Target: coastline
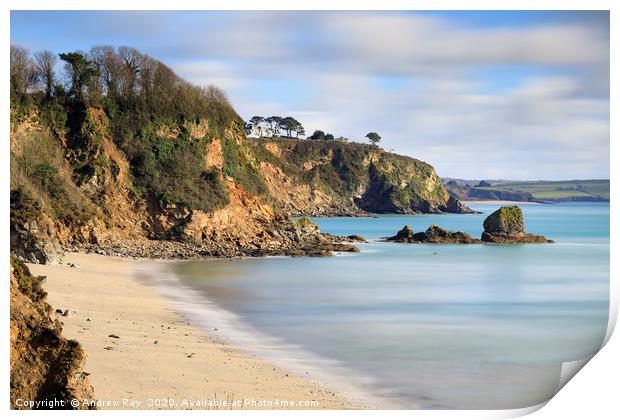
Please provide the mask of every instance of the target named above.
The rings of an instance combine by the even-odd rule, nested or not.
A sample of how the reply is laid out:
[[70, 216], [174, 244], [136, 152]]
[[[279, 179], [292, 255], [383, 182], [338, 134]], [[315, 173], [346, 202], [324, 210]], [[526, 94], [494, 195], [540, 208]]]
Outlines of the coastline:
[[171, 262], [142, 260], [77, 253], [66, 254], [66, 265], [46, 265], [28, 264], [33, 274], [48, 276], [44, 286], [48, 293], [48, 302], [56, 309], [69, 310], [69, 316], [60, 318], [65, 336], [80, 342], [88, 354], [85, 369], [94, 388], [96, 397], [109, 405], [100, 408], [135, 409], [167, 408], [182, 409], [259, 409], [263, 408], [310, 409], [353, 409], [368, 408], [363, 402], [346, 398], [341, 392], [262, 359], [241, 347], [221, 339], [222, 334], [214, 335], [196, 326], [170, 305], [169, 301], [137, 275], [149, 268], [163, 269]]
[[470, 201], [461, 201], [465, 204], [483, 204], [512, 205], [535, 204], [545, 204], [540, 202], [519, 201], [497, 200], [472, 200]]

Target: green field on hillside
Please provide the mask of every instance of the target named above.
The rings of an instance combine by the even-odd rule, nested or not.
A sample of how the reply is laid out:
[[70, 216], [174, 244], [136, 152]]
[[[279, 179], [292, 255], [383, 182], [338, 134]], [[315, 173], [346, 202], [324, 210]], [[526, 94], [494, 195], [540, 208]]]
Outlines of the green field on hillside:
[[609, 180], [574, 180], [570, 181], [509, 181], [495, 184], [490, 188], [512, 191], [522, 191], [531, 193], [535, 198], [542, 199], [560, 199], [576, 197], [590, 197], [608, 200], [609, 198], [610, 184]]

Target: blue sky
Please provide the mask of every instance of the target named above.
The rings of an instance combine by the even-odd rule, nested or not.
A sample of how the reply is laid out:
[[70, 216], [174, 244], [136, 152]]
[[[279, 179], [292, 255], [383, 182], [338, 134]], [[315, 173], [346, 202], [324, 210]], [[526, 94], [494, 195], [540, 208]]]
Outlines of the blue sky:
[[94, 45], [132, 46], [170, 65], [183, 78], [200, 85], [215, 84], [225, 89], [237, 111], [247, 120], [253, 115], [293, 115], [310, 131], [320, 129], [361, 141], [369, 130], [381, 133], [383, 148], [416, 157], [433, 164], [441, 176], [472, 178], [541, 179], [609, 178], [609, 16], [607, 12], [486, 11], [422, 12], [209, 12], [15, 11], [11, 13], [11, 42], [34, 51], [44, 49], [59, 52], [90, 49]]

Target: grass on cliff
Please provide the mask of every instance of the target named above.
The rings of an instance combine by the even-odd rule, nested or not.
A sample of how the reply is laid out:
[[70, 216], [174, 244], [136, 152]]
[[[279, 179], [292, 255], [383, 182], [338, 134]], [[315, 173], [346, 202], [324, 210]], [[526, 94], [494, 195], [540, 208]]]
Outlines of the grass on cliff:
[[224, 137], [221, 141], [223, 160], [222, 171], [224, 175], [232, 178], [246, 190], [254, 194], [266, 197], [269, 191], [264, 179], [255, 166], [256, 165], [253, 150], [248, 149], [246, 145], [240, 145], [233, 139]]
[[33, 276], [27, 266], [18, 259], [11, 256], [10, 259], [11, 270], [19, 286], [20, 290], [34, 301], [39, 301], [43, 299], [47, 296], [47, 292], [43, 289], [43, 283], [46, 277], [40, 276]]
[[[264, 140], [251, 141], [257, 157], [279, 167], [289, 176], [299, 182], [321, 187], [327, 191], [332, 191], [341, 196], [350, 194], [366, 183], [368, 173], [368, 169], [364, 162], [371, 147], [366, 145], [343, 143], [331, 141], [283, 139], [273, 139], [271, 140], [283, 150], [282, 158], [275, 156], [266, 149]], [[304, 165], [313, 162], [322, 162], [326, 164], [317, 164], [310, 170], [302, 169]]]
[[16, 135], [19, 148], [11, 152], [11, 163], [10, 180], [12, 196], [16, 200], [27, 196], [29, 200], [34, 200], [41, 209], [49, 209], [52, 216], [56, 219], [68, 225], [80, 225], [95, 217], [97, 213], [93, 205], [86, 199], [73, 182], [58, 141], [47, 131], [41, 131], [31, 136]]

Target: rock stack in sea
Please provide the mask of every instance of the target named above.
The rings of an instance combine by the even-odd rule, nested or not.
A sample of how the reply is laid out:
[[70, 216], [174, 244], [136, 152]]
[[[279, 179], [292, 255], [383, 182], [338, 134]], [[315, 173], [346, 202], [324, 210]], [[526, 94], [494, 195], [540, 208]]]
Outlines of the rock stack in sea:
[[484, 231], [481, 237], [482, 241], [496, 243], [552, 243], [553, 241], [548, 239], [543, 236], [526, 233], [523, 219], [522, 210], [517, 206], [506, 206], [499, 209], [487, 217], [483, 223]]
[[422, 232], [414, 233], [413, 229], [408, 225], [405, 226], [394, 236], [387, 238], [386, 241], [404, 243], [441, 243], [464, 244], [472, 244], [481, 243], [481, 241], [473, 237], [462, 231], [451, 231], [433, 224], [426, 231]]
[[415, 233], [411, 226], [406, 225], [393, 236], [384, 239], [387, 241], [401, 243], [436, 243], [459, 244], [502, 243], [552, 243], [553, 241], [548, 239], [543, 236], [526, 233], [524, 225], [522, 212], [520, 208], [516, 206], [507, 206], [499, 209], [486, 218], [483, 224], [484, 230], [480, 239], [475, 238], [468, 234], [462, 231], [450, 231], [434, 224], [429, 227], [426, 231]]

